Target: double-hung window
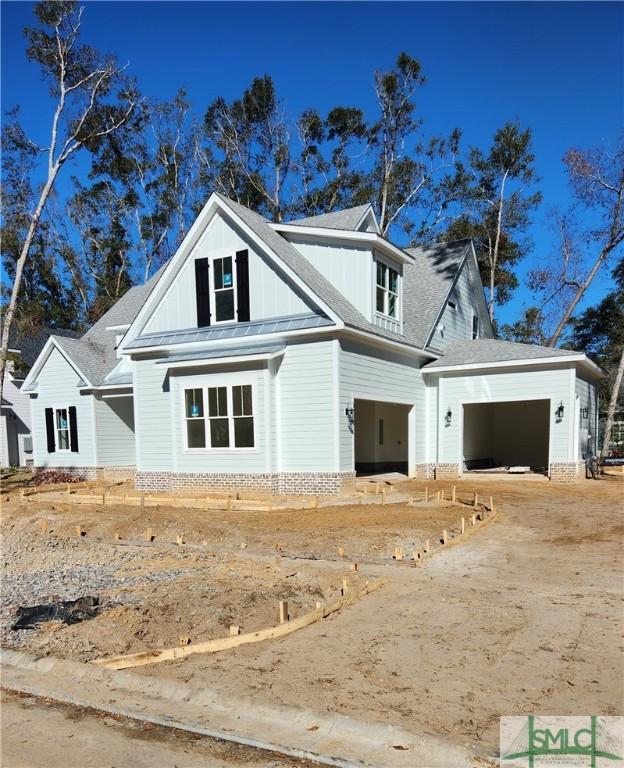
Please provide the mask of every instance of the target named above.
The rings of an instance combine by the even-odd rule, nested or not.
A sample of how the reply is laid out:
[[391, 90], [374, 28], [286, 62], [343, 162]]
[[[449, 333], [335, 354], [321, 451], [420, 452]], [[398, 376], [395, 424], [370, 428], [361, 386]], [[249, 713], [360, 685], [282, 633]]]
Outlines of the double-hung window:
[[185, 413], [186, 445], [187, 449], [213, 449], [254, 448], [254, 423], [252, 385], [241, 385], [186, 389], [184, 393]]
[[376, 261], [376, 311], [381, 314], [385, 315], [392, 318], [398, 319], [399, 291], [399, 276], [398, 272], [381, 261]]
[[235, 320], [235, 277], [233, 267], [233, 256], [220, 257], [213, 260], [213, 290], [216, 322], [223, 322]]
[[56, 443], [59, 450], [70, 450], [70, 436], [68, 416], [68, 412], [66, 408], [56, 409], [55, 410]]
[[188, 448], [206, 448], [206, 436], [204, 412], [203, 391], [201, 388], [185, 389], [185, 411], [187, 443]]

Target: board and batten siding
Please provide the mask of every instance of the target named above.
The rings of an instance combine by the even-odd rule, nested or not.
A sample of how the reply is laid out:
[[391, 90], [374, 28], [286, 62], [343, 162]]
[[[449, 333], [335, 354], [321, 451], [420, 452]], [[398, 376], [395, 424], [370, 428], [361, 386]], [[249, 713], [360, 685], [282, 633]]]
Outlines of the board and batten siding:
[[340, 470], [345, 471], [354, 470], [354, 436], [344, 415], [346, 406], [351, 404], [358, 398], [411, 405], [415, 406], [414, 416], [415, 420], [413, 436], [408, 447], [411, 463], [418, 464], [425, 461], [426, 430], [425, 417], [425, 386], [420, 368], [421, 362], [411, 357], [359, 343], [342, 340], [340, 344], [339, 375], [339, 424]]
[[[452, 341], [472, 340], [472, 321], [473, 313], [478, 313], [478, 306], [473, 291], [468, 264], [466, 263], [463, 268], [448, 299], [455, 304], [455, 309], [451, 308], [447, 302], [433, 334], [431, 339], [430, 348], [436, 351], [441, 351]], [[483, 321], [480, 325], [481, 335], [483, 335]]]
[[133, 397], [130, 395], [126, 397], [117, 397], [106, 399], [95, 398], [95, 410], [98, 450], [98, 465], [122, 467], [135, 465], [136, 456], [134, 422]]
[[333, 244], [326, 242], [313, 242], [289, 236], [290, 241], [322, 275], [334, 285], [339, 292], [343, 295], [367, 318], [372, 318], [373, 284], [373, 256], [370, 248], [355, 245]]
[[[57, 349], [53, 349], [37, 379], [37, 396], [31, 399], [32, 430], [33, 442], [33, 458], [35, 467], [91, 467], [98, 466], [95, 448], [94, 399], [90, 394], [81, 394], [77, 386], [82, 382], [74, 369]], [[45, 413], [45, 408], [68, 408], [75, 405], [79, 452], [63, 451], [56, 450], [53, 454], [47, 452], [47, 443]]]
[[[521, 370], [517, 368], [501, 369], [487, 373], [449, 373], [441, 375], [438, 380], [438, 401], [437, 424], [438, 436], [438, 463], [461, 464], [463, 452], [462, 440], [463, 426], [463, 404], [527, 400], [532, 399], [550, 399], [550, 462], [565, 462], [572, 461], [571, 437], [574, 423], [574, 404], [573, 369], [566, 365], [557, 367], [534, 366], [530, 369]], [[564, 404], [565, 414], [561, 422], [556, 418], [555, 411], [560, 402]], [[445, 424], [445, 414], [449, 408], [452, 413], [450, 426]]]
[[310, 306], [279, 271], [248, 242], [235, 225], [226, 220], [222, 214], [216, 212], [187, 259], [173, 279], [167, 291], [145, 326], [143, 333], [193, 328], [197, 328], [197, 318], [194, 259], [216, 256], [235, 256], [237, 251], [247, 249], [249, 254], [250, 321], [266, 318], [310, 312]]
[[279, 410], [277, 419], [281, 442], [280, 450], [281, 458], [278, 470], [285, 472], [312, 472], [337, 471], [335, 405], [336, 384], [335, 379], [335, 340], [322, 341], [288, 345], [278, 370], [275, 383], [278, 393], [277, 401]]

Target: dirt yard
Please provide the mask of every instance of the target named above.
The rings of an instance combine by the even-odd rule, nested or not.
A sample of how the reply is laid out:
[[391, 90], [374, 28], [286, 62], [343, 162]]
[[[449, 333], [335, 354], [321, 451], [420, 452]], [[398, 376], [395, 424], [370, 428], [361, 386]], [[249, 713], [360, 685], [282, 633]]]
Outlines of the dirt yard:
[[[288, 599], [296, 615], [335, 595], [351, 560], [360, 561], [360, 580], [384, 574], [384, 588], [334, 615], [288, 637], [217, 654], [137, 668], [136, 672], [202, 683], [228, 694], [252, 695], [262, 700], [337, 712], [369, 722], [396, 723], [412, 731], [447, 735], [492, 756], [498, 745], [499, 716], [509, 714], [620, 714], [624, 703], [621, 681], [622, 578], [624, 482], [611, 478], [562, 487], [520, 480], [458, 482], [459, 496], [494, 496], [499, 515], [464, 540], [433, 555], [419, 568], [391, 561], [394, 547], [417, 548], [444, 528], [455, 529], [462, 510], [449, 504], [361, 506], [266, 512], [204, 512], [199, 510], [27, 505], [14, 494], [3, 504], [3, 643], [86, 661], [101, 656], [175, 645], [184, 634], [193, 641], [226, 635], [230, 623], [249, 630], [277, 623], [277, 600]], [[105, 604], [97, 617], [69, 626], [49, 622], [33, 630], [10, 630], [17, 606], [87, 594], [100, 596]], [[152, 546], [138, 546], [148, 525], [157, 538]], [[409, 481], [400, 490], [421, 494], [425, 484]], [[50, 522], [46, 535], [36, 527], [43, 516]], [[88, 533], [78, 540], [72, 530], [79, 523]], [[174, 546], [178, 533], [194, 547]], [[449, 483], [428, 483], [430, 490], [449, 489]]]

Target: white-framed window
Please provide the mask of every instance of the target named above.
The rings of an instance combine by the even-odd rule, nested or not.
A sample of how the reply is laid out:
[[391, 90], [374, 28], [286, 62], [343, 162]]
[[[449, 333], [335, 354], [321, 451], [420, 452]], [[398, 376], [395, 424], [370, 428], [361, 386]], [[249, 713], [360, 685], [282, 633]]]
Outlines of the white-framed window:
[[396, 319], [399, 317], [399, 272], [381, 261], [376, 261], [376, 283], [375, 306], [377, 313]]
[[212, 279], [211, 283], [212, 301], [214, 312], [215, 323], [230, 322], [236, 318], [236, 280], [233, 255], [212, 258]]
[[186, 443], [188, 448], [206, 448], [206, 428], [204, 414], [204, 404], [203, 391], [201, 388], [185, 389], [185, 410], [186, 432]]
[[55, 411], [55, 424], [56, 442], [57, 450], [62, 451], [70, 451], [70, 434], [68, 412], [68, 408], [57, 408]]
[[255, 447], [253, 400], [252, 384], [218, 386], [203, 388], [188, 388], [184, 390], [185, 446], [187, 450], [202, 449], [247, 449]]
[[474, 340], [479, 338], [479, 321], [478, 314], [473, 311], [472, 318], [472, 327], [471, 331], [472, 339]]

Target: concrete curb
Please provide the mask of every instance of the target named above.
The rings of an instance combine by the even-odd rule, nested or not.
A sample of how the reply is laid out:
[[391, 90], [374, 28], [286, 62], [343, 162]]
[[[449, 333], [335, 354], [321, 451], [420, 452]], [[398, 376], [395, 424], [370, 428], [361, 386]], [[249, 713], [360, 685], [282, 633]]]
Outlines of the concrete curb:
[[363, 723], [341, 715], [322, 713], [224, 696], [214, 690], [126, 671], [114, 671], [87, 664], [50, 657], [37, 657], [23, 652], [1, 649], [2, 687], [11, 690], [183, 730], [299, 758], [305, 758], [339, 768], [371, 767], [386, 768], [468, 768], [474, 764], [467, 749], [433, 736], [412, 733], [397, 727]]

